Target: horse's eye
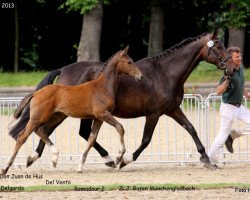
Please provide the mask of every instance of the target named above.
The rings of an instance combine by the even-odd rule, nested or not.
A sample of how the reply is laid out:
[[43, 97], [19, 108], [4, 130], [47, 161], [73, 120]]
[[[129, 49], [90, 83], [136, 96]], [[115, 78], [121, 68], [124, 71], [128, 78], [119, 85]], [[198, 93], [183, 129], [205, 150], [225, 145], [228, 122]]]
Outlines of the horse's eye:
[[129, 66], [131, 64], [133, 63], [130, 61], [128, 61]]
[[217, 49], [222, 49], [222, 47], [223, 46], [219, 45], [218, 44]]
[[216, 48], [218, 49], [222, 49], [222, 44], [221, 43], [217, 41], [216, 44]]

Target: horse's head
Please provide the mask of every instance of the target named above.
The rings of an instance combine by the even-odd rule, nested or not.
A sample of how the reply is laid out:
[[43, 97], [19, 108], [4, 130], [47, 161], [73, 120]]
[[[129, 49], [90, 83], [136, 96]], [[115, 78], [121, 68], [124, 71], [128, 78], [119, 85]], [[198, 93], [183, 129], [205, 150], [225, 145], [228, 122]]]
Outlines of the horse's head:
[[206, 42], [206, 44], [204, 48], [203, 49], [203, 57], [205, 58], [206, 62], [216, 65], [219, 69], [224, 70], [224, 75], [227, 76], [233, 76], [236, 66], [232, 59], [230, 54], [227, 51], [223, 43], [218, 37], [218, 35], [220, 28], [219, 28], [215, 30], [213, 34], [210, 35]]
[[128, 74], [135, 77], [136, 80], [141, 80], [142, 76], [143, 77], [141, 72], [127, 53], [129, 48], [128, 46], [118, 54], [117, 65], [117, 69], [119, 73], [123, 73]]

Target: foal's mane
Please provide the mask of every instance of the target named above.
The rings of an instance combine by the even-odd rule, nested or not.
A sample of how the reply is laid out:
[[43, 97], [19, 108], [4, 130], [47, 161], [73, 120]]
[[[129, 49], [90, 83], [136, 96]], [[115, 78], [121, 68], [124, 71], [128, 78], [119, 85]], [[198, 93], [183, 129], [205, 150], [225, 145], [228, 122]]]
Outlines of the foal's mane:
[[188, 44], [199, 39], [204, 36], [208, 34], [206, 33], [204, 33], [200, 35], [192, 38], [187, 38], [183, 40], [179, 43], [174, 45], [175, 46], [172, 46], [168, 49], [167, 49], [164, 51], [151, 57], [152, 58], [158, 58], [166, 55], [172, 52], [176, 49], [180, 48], [187, 45]]
[[109, 63], [117, 54], [121, 52], [121, 50], [117, 52], [110, 57], [104, 64], [102, 68], [99, 72], [99, 73], [96, 77], [95, 79], [97, 79], [101, 74], [105, 68]]

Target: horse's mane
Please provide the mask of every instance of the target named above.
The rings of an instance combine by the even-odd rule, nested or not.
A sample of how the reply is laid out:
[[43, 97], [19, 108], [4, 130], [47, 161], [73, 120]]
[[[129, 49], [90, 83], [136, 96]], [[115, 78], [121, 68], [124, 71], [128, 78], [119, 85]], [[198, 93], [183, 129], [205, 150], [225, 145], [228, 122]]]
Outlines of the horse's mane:
[[97, 79], [103, 71], [108, 64], [112, 59], [114, 57], [119, 53], [121, 52], [121, 50], [119, 51], [114, 54], [104, 63], [102, 68], [99, 72], [99, 73], [96, 77], [95, 79]]
[[179, 43], [174, 45], [175, 46], [172, 46], [168, 49], [167, 49], [164, 51], [151, 57], [152, 58], [158, 58], [162, 56], [164, 56], [170, 53], [176, 49], [177, 49], [186, 45], [192, 42], [197, 40], [206, 35], [208, 34], [206, 33], [204, 33], [200, 35], [192, 38], [187, 38], [183, 40]]

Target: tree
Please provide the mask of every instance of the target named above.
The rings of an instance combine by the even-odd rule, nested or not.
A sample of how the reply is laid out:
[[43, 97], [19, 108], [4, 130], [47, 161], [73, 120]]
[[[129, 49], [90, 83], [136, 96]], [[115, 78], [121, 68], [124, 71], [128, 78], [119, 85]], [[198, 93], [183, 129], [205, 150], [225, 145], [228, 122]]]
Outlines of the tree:
[[225, 8], [230, 7], [229, 11], [224, 13], [225, 19], [227, 19], [226, 23], [227, 23], [228, 28], [229, 32], [228, 42], [228, 46], [237, 46], [241, 48], [242, 52], [242, 56], [244, 55], [244, 51], [245, 33], [245, 28], [247, 24], [246, 21], [249, 16], [250, 18], [250, 9], [249, 4], [250, 6], [250, 0], [225, 0], [223, 5]]
[[92, 61], [100, 61], [100, 44], [102, 25], [103, 9], [101, 1], [99, 1], [95, 8], [90, 12], [85, 14], [84, 13], [82, 27], [81, 36], [77, 53], [77, 61], [81, 61], [85, 60]]
[[[101, 0], [68, 0], [59, 8], [64, 8], [65, 6], [69, 7], [68, 10], [80, 11], [83, 15], [83, 19], [81, 35], [77, 53], [77, 61], [87, 60], [90, 61], [99, 61], [100, 59], [100, 42], [102, 26], [103, 10], [103, 6], [102, 8], [103, 1]], [[104, 3], [108, 3], [106, 0]]]
[[242, 52], [242, 57], [244, 53], [245, 29], [247, 25], [248, 25], [247, 20], [250, 16], [250, 0], [222, 0], [221, 6], [222, 12], [218, 13], [215, 20], [218, 24], [219, 23], [228, 28], [229, 33], [228, 40], [228, 46], [237, 46], [241, 48]]
[[150, 25], [149, 36], [148, 55], [149, 56], [151, 56], [162, 51], [163, 47], [163, 41], [164, 23], [164, 11], [160, 5], [159, 0], [151, 0], [151, 6], [152, 4], [151, 11]]
[[19, 62], [19, 30], [18, 19], [18, 15], [17, 2], [16, 0], [14, 11], [15, 15], [14, 13], [15, 17], [15, 41], [14, 56], [14, 72], [18, 72], [19, 64], [18, 60]]

